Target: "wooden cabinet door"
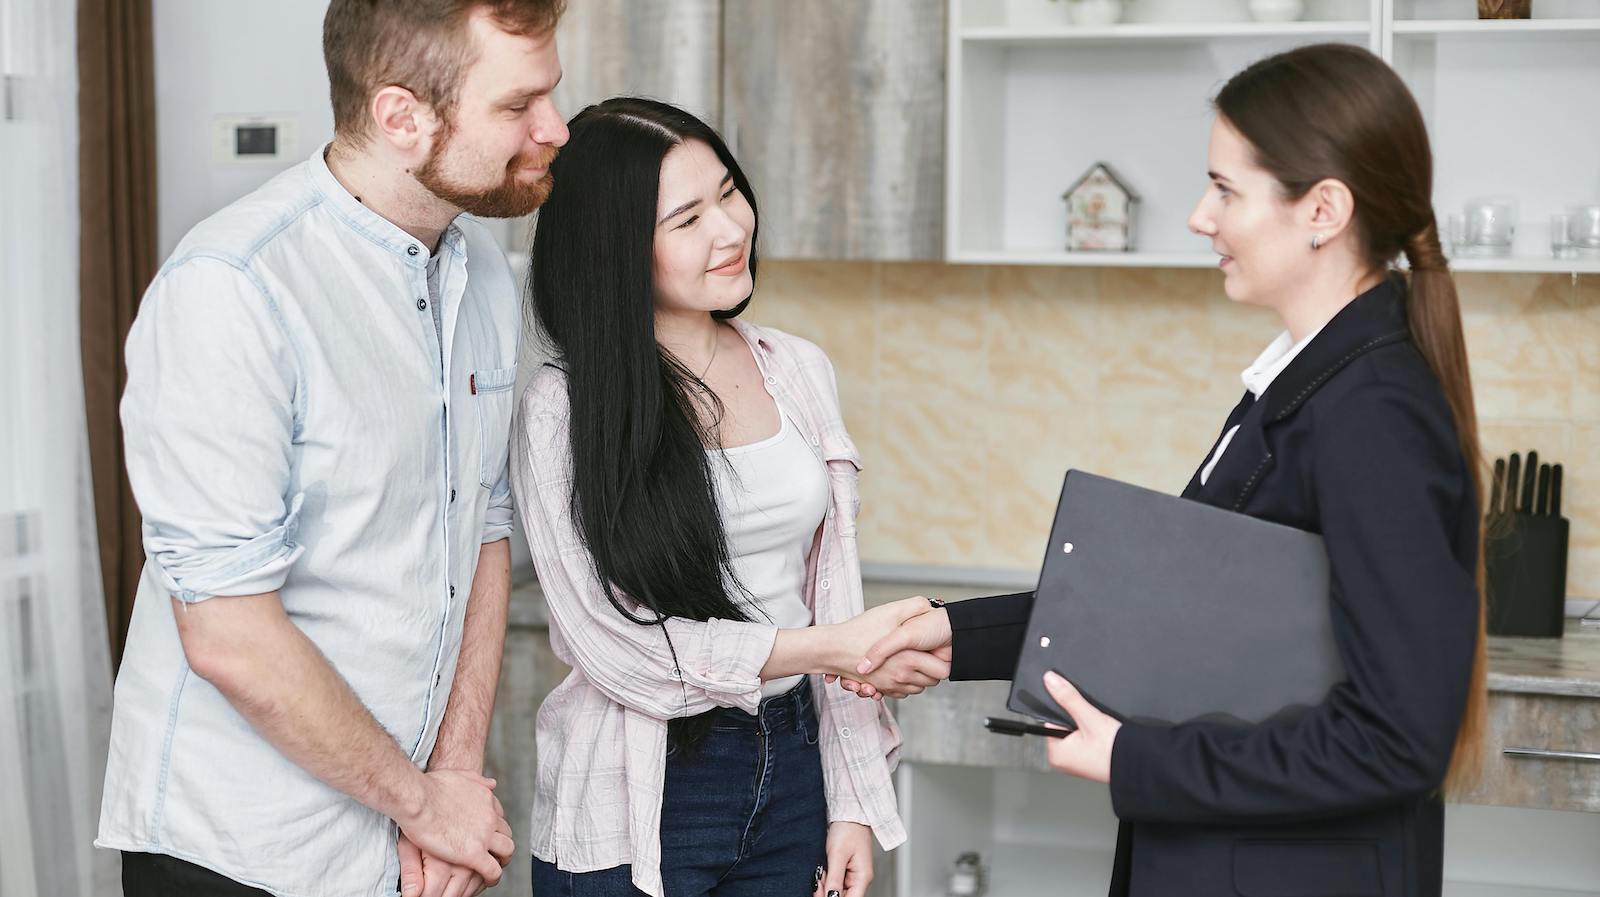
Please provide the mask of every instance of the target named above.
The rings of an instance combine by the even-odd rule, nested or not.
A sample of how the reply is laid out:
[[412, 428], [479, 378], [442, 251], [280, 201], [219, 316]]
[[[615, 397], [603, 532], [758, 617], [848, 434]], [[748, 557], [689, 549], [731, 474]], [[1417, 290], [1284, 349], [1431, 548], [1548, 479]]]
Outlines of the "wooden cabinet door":
[[[587, 106], [618, 95], [646, 96], [682, 107], [716, 127], [721, 123], [721, 0], [575, 0], [569, 3], [557, 29], [557, 47], [564, 75], [553, 96], [563, 118], [569, 120]], [[529, 249], [536, 214], [507, 222], [502, 238], [508, 250], [525, 253]]]
[[589, 104], [617, 95], [640, 95], [669, 102], [682, 107], [716, 126], [721, 119], [720, 73], [722, 62], [720, 43], [722, 0], [585, 0], [569, 3], [556, 33], [564, 77], [554, 96], [563, 115], [570, 119]]
[[738, 0], [724, 4], [722, 35], [722, 93], [724, 134], [757, 191], [761, 222], [761, 247], [767, 257], [900, 260], [941, 257], [944, 171], [945, 8], [940, 0]]

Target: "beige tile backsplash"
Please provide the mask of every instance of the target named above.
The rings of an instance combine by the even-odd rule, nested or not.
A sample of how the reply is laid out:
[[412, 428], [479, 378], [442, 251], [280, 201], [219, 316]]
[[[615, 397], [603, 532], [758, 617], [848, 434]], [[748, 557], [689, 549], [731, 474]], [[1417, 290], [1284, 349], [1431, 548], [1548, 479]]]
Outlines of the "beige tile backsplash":
[[[1073, 466], [1172, 492], [1180, 490], [1203, 458], [1243, 388], [1237, 376], [1279, 329], [1274, 315], [1227, 301], [1217, 272], [1209, 270], [988, 267], [933, 264], [768, 261], [763, 265], [750, 318], [810, 338], [826, 349], [835, 364], [848, 425], [863, 455], [861, 546], [864, 560], [883, 563], [1032, 570], [1039, 563], [1062, 473]], [[1600, 598], [1600, 276], [1458, 275], [1485, 452], [1491, 457], [1532, 448], [1566, 466], [1564, 510], [1572, 522], [1569, 592]]]

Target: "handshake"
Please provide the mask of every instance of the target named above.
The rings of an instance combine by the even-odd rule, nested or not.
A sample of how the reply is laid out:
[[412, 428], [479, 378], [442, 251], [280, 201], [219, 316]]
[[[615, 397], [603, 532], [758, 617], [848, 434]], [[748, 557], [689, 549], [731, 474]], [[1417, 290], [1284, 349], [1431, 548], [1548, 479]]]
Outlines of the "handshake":
[[832, 669], [825, 678], [864, 698], [902, 697], [917, 694], [949, 677], [952, 654], [949, 617], [943, 606], [923, 596], [916, 596], [873, 608], [836, 627], [837, 640]]
[[[838, 632], [828, 634], [837, 642], [829, 654], [827, 679], [864, 698], [902, 697], [918, 693], [949, 677], [951, 669], [952, 632], [947, 611], [939, 604], [919, 596], [879, 606], [833, 628]], [[1069, 714], [1078, 727], [1070, 734], [1046, 739], [1047, 761], [1058, 771], [1100, 783], [1109, 783], [1113, 744], [1123, 724], [1087, 701], [1072, 684], [1053, 671], [1043, 676], [1043, 685], [1050, 696]]]

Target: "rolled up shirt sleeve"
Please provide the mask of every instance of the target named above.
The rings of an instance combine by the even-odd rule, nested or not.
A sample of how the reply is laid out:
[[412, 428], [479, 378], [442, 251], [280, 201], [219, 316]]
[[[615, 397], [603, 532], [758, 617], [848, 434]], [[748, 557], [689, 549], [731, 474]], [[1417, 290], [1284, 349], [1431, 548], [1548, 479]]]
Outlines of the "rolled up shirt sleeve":
[[490, 494], [480, 543], [486, 544], [510, 538], [513, 530], [514, 503], [508, 462]]
[[143, 517], [143, 542], [149, 564], [171, 595], [189, 604], [213, 597], [261, 594], [281, 588], [291, 566], [304, 550], [295, 540], [302, 495], [290, 494], [293, 444], [297, 434], [297, 403], [305, 400], [298, 383], [298, 363], [277, 308], [263, 287], [246, 271], [220, 258], [196, 257], [167, 266], [145, 294], [126, 345], [128, 382], [120, 408], [130, 483]]

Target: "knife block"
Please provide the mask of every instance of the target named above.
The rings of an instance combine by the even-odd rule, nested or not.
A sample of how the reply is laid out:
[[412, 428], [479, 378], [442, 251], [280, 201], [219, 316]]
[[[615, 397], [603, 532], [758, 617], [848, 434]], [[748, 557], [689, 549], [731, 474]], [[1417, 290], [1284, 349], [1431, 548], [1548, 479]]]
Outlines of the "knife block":
[[1557, 638], [1562, 636], [1565, 610], [1569, 523], [1564, 517], [1540, 516], [1514, 512], [1487, 521], [1485, 549], [1488, 609], [1487, 630], [1491, 635]]

